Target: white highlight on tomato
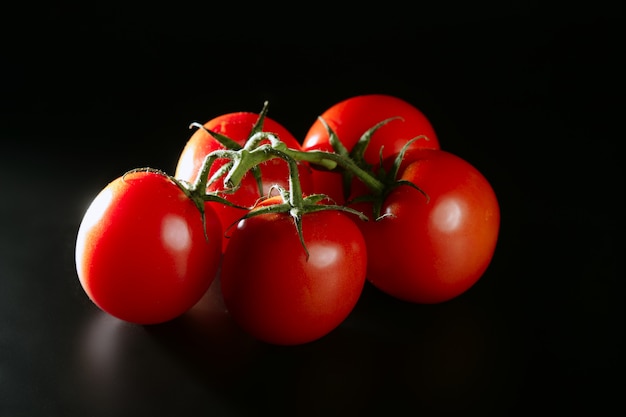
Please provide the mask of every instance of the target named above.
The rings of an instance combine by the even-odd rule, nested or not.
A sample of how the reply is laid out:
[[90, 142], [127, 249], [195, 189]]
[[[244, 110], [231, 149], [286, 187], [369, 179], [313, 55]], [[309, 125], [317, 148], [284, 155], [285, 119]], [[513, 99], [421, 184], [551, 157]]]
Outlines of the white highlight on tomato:
[[[78, 231], [75, 257], [76, 265], [80, 267], [82, 264], [82, 260], [86, 246], [85, 242], [90, 231], [102, 218], [108, 209], [113, 199], [113, 190], [109, 188], [106, 188], [101, 191], [91, 203], [86, 212], [82, 220]], [[83, 272], [84, 271], [78, 270], [79, 276], [82, 280]]]
[[187, 251], [191, 245], [191, 233], [185, 220], [177, 215], [168, 215], [163, 219], [162, 226], [162, 236], [164, 244], [169, 248], [179, 252]]
[[180, 279], [185, 277], [187, 270], [187, 256], [191, 249], [191, 234], [187, 222], [179, 216], [171, 214], [164, 218], [162, 222], [161, 233], [162, 240], [167, 248], [172, 249], [173, 260], [175, 264], [177, 274]]
[[310, 257], [315, 260], [315, 264], [322, 268], [330, 266], [337, 262], [340, 255], [339, 250], [340, 249], [335, 246], [314, 245], [309, 248]]
[[194, 172], [194, 156], [192, 152], [184, 152], [181, 157], [181, 160], [178, 162], [176, 174], [175, 176], [180, 179], [190, 182], [194, 182], [196, 179], [198, 173]]
[[450, 232], [455, 230], [459, 227], [461, 223], [463, 210], [460, 206], [458, 201], [452, 198], [451, 198], [438, 202], [432, 216], [432, 220], [437, 229]]
[[97, 224], [104, 215], [106, 211], [109, 207], [113, 198], [113, 190], [109, 188], [106, 188], [100, 192], [92, 202], [86, 212], [82, 221], [81, 228], [87, 230]]

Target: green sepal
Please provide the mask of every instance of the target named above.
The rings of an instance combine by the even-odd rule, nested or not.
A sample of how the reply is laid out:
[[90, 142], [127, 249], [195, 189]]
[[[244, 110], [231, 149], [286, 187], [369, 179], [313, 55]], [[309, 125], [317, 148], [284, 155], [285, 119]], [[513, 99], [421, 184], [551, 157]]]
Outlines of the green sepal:
[[[378, 123], [363, 133], [350, 152], [347, 150], [336, 133], [321, 116], [319, 119], [326, 129], [329, 136], [329, 141], [335, 153], [352, 160], [357, 167], [367, 172], [372, 173], [372, 167], [364, 160], [364, 155], [374, 133], [383, 126], [392, 121], [398, 119], [402, 119], [399, 117], [392, 117], [384, 120]], [[344, 169], [340, 171], [338, 169], [335, 171], [341, 172], [342, 178], [342, 188], [344, 193], [343, 197], [347, 200], [351, 193], [353, 179], [355, 175], [352, 171]]]
[[[371, 139], [374, 133], [383, 126], [392, 121], [397, 119], [404, 120], [399, 117], [391, 117], [380, 122], [375, 125], [371, 128], [364, 132], [357, 142], [354, 146], [350, 153], [350, 156], [355, 163], [360, 167], [364, 169], [370, 168], [371, 166], [365, 162], [364, 155], [371, 141]], [[382, 153], [382, 148], [378, 151]]]
[[404, 159], [405, 154], [409, 147], [413, 142], [422, 138], [421, 135], [408, 141], [396, 156], [389, 171], [386, 171], [383, 166], [382, 149], [379, 156], [380, 162], [378, 171], [375, 174], [376, 178], [384, 184], [384, 189], [382, 193], [378, 195], [374, 194], [369, 194], [357, 197], [347, 202], [350, 204], [365, 202], [371, 202], [373, 207], [372, 215], [375, 222], [381, 218], [382, 205], [390, 193], [395, 189], [401, 186], [408, 186], [418, 191], [425, 196], [427, 204], [431, 199], [425, 191], [415, 184], [409, 181], [397, 178], [401, 164]]
[[350, 153], [340, 140], [337, 135], [334, 131], [328, 124], [323, 117], [319, 116], [318, 119], [322, 124], [325, 128], [329, 136], [329, 142], [334, 152], [342, 156], [349, 157]]
[[299, 240], [306, 254], [306, 258], [309, 259], [309, 252], [304, 239], [302, 227], [302, 217], [311, 213], [328, 210], [335, 210], [354, 214], [364, 221], [368, 221], [368, 217], [361, 212], [352, 208], [341, 205], [329, 204], [320, 204], [321, 201], [330, 198], [323, 194], [314, 194], [300, 199], [296, 198], [293, 204], [289, 191], [281, 188], [277, 188], [283, 201], [282, 203], [252, 209], [247, 213], [229, 226], [227, 230], [243, 220], [262, 215], [268, 214], [285, 213], [290, 215], [293, 220], [298, 234]]
[[195, 127], [201, 129], [205, 131], [212, 136], [227, 149], [234, 150], [238, 150], [243, 147], [238, 143], [227, 136], [224, 135], [206, 128], [205, 126], [200, 123], [196, 122], [192, 122], [189, 127], [190, 128]]
[[249, 210], [249, 207], [245, 207], [237, 205], [213, 193], [207, 193], [205, 189], [200, 189], [192, 184], [178, 179], [170, 175], [164, 174], [183, 191], [186, 196], [192, 201], [200, 213], [202, 222], [205, 239], [208, 240], [206, 225], [205, 202], [217, 202], [228, 206], [245, 210]]

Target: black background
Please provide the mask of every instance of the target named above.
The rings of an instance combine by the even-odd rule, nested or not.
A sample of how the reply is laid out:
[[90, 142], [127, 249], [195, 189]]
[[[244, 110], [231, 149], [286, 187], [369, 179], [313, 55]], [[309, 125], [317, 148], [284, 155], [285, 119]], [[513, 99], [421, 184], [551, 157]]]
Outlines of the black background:
[[[143, 7], [97, 2], [71, 7], [23, 3], [2, 12], [0, 171], [0, 416], [250, 415], [331, 416], [426, 415], [526, 415], [540, 411], [565, 413], [575, 410], [606, 416], [624, 413], [624, 266], [623, 75], [623, 6], [619, 1], [604, 0], [578, 6], [546, 2], [448, 3], [358, 5], [337, 10], [338, 3], [302, 5], [186, 5], [180, 2]], [[454, 301], [434, 306], [411, 305], [389, 298], [367, 286], [357, 308], [341, 327], [320, 341], [297, 347], [266, 346], [242, 334], [225, 315], [214, 287], [191, 313], [164, 325], [143, 327], [122, 323], [97, 310], [81, 290], [74, 267], [74, 244], [78, 225], [91, 199], [110, 181], [131, 168], [149, 166], [171, 172], [189, 135], [188, 124], [233, 111], [257, 111], [269, 100], [269, 114], [301, 139], [320, 112], [341, 99], [364, 93], [390, 93], [413, 103], [432, 120], [443, 148], [462, 156], [482, 171], [494, 186], [502, 207], [502, 230], [493, 263], [477, 285]]]

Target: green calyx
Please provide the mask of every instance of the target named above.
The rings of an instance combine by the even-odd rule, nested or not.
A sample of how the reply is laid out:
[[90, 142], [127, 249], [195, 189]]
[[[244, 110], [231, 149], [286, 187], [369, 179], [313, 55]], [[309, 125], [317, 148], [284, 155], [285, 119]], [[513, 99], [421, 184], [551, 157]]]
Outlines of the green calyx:
[[237, 205], [229, 201], [215, 193], [210, 193], [206, 192], [206, 185], [196, 182], [195, 184], [191, 184], [185, 181], [182, 181], [172, 176], [167, 175], [168, 178], [177, 185], [194, 204], [199, 211], [201, 215], [202, 222], [205, 239], [209, 240], [206, 228], [205, 203], [210, 201], [241, 209], [247, 209], [249, 208]]
[[[204, 202], [213, 201], [239, 208], [247, 209], [248, 213], [240, 219], [245, 219], [265, 213], [287, 213], [292, 217], [300, 239], [308, 258], [309, 254], [305, 244], [302, 232], [302, 216], [319, 210], [337, 210], [349, 212], [364, 220], [369, 219], [364, 214], [347, 206], [348, 203], [367, 201], [373, 204], [373, 219], [379, 220], [383, 203], [391, 191], [400, 186], [411, 186], [428, 198], [427, 194], [413, 183], [405, 180], [398, 180], [398, 172], [406, 151], [413, 142], [424, 137], [419, 136], [407, 142], [394, 161], [388, 172], [382, 166], [382, 150], [380, 167], [375, 173], [372, 166], [365, 161], [364, 155], [374, 133], [384, 125], [402, 119], [398, 117], [393, 117], [380, 122], [363, 133], [353, 148], [348, 151], [331, 127], [320, 117], [328, 133], [333, 152], [317, 151], [305, 151], [289, 148], [276, 134], [264, 131], [263, 126], [268, 109], [267, 100], [258, 118], [243, 146], [224, 135], [209, 130], [199, 123], [192, 123], [190, 127], [203, 128], [226, 148], [215, 151], [206, 156], [199, 176], [194, 184], [189, 184], [173, 179], [187, 194], [194, 202], [204, 217]], [[276, 158], [282, 158], [289, 165], [289, 190], [279, 189], [283, 203], [254, 208], [237, 206], [215, 193], [206, 193], [207, 186], [219, 180], [223, 181], [223, 190], [218, 194], [228, 194], [236, 191], [245, 175], [250, 172], [254, 175], [260, 195], [264, 195], [260, 169], [261, 163]], [[303, 196], [299, 177], [298, 166], [302, 161], [341, 174], [346, 202], [351, 194], [352, 181], [357, 178], [370, 190], [368, 194], [354, 199], [343, 205], [321, 203], [329, 196], [317, 195]], [[210, 178], [208, 177], [212, 164], [219, 159], [228, 160]]]
[[346, 206], [330, 204], [322, 204], [323, 200], [328, 199], [327, 195], [319, 194], [315, 194], [304, 197], [301, 193], [294, 193], [293, 190], [286, 190], [282, 188], [277, 188], [281, 197], [282, 203], [272, 204], [255, 208], [242, 217], [236, 222], [254, 217], [267, 214], [282, 213], [288, 214], [292, 219], [298, 234], [300, 242], [306, 254], [306, 258], [309, 259], [309, 253], [304, 238], [302, 224], [302, 218], [309, 214], [326, 210], [336, 210], [350, 213], [355, 215], [364, 221], [368, 220], [367, 216], [360, 212]]
[[408, 186], [415, 189], [425, 196], [427, 203], [430, 199], [426, 192], [412, 182], [406, 180], [398, 179], [399, 170], [405, 154], [410, 145], [423, 137], [419, 136], [408, 141], [395, 158], [390, 169], [386, 171], [383, 165], [383, 161], [381, 157], [378, 171], [375, 173], [376, 177], [383, 185], [383, 191], [380, 193], [372, 193], [362, 196], [357, 197], [349, 201], [349, 203], [366, 202], [372, 203], [373, 207], [373, 211], [372, 215], [375, 220], [379, 220], [381, 216], [382, 205], [390, 193], [397, 188], [401, 186]]
[[[195, 127], [203, 129], [212, 136], [226, 148], [233, 155], [224, 157], [237, 159], [234, 155], [243, 149], [250, 149], [258, 146], [259, 142], [265, 137], [272, 134], [263, 131], [263, 126], [269, 107], [269, 102], [266, 100], [257, 120], [250, 131], [249, 137], [244, 146], [224, 135], [205, 128], [202, 124], [195, 122], [190, 124], [189, 128]], [[212, 161], [205, 161], [200, 177], [200, 179], [206, 185], [224, 175], [233, 165], [228, 164], [224, 166], [213, 176], [210, 182], [207, 178]], [[258, 188], [259, 194], [263, 194], [263, 187], [260, 169], [258, 164], [253, 164], [248, 168], [254, 177]], [[219, 150], [214, 156], [215, 159], [219, 157]], [[207, 159], [211, 156], [210, 154]]]
[[399, 117], [385, 119], [363, 133], [350, 152], [348, 151], [342, 143], [336, 133], [321, 116], [319, 119], [326, 129], [329, 136], [329, 141], [335, 153], [341, 156], [344, 160], [349, 161], [343, 164], [341, 172], [344, 197], [347, 201], [351, 194], [352, 182], [355, 176], [367, 186], [374, 195], [379, 195], [385, 192], [384, 183], [373, 173], [371, 164], [367, 163], [364, 156], [374, 133], [383, 126], [394, 120], [403, 120]]
[[[348, 207], [334, 204], [320, 204], [323, 200], [329, 198], [325, 195], [319, 194], [304, 196], [301, 187], [298, 168], [298, 156], [306, 153], [290, 149], [273, 134], [264, 132], [256, 132], [250, 138], [244, 147], [237, 151], [219, 151], [208, 156], [207, 163], [211, 163], [214, 159], [212, 156], [231, 159], [230, 169], [225, 174], [223, 180], [225, 188], [232, 190], [236, 190], [245, 174], [253, 167], [257, 166], [261, 163], [274, 158], [282, 158], [289, 166], [289, 190], [277, 187], [282, 199], [282, 203], [252, 209], [238, 221], [262, 214], [275, 213], [288, 213], [293, 220], [301, 243], [308, 259], [309, 253], [304, 240], [302, 228], [302, 217], [307, 214], [324, 210], [338, 210], [354, 214], [364, 220], [368, 220], [364, 214]], [[270, 143], [258, 144], [264, 139], [268, 139]]]
[[145, 172], [157, 174], [162, 176], [178, 186], [185, 195], [185, 196], [191, 200], [199, 211], [201, 215], [205, 239], [208, 239], [206, 228], [205, 207], [205, 202], [212, 201], [241, 209], [249, 209], [246, 207], [242, 207], [235, 204], [214, 193], [206, 193], [206, 186], [200, 181], [193, 184], [177, 179], [163, 171], [155, 168], [147, 167], [131, 169], [122, 175], [124, 176], [138, 172]]
[[[378, 171], [374, 172], [372, 165], [365, 161], [365, 153], [375, 132], [385, 125], [396, 120], [403, 121], [402, 117], [394, 117], [383, 120], [364, 132], [350, 152], [341, 142], [337, 135], [322, 117], [318, 118], [325, 127], [329, 136], [329, 141], [335, 152], [342, 159], [337, 163], [341, 168], [342, 184], [347, 204], [366, 201], [373, 204], [373, 219], [378, 220], [381, 216], [382, 205], [391, 191], [400, 186], [409, 186], [414, 188], [424, 195], [428, 199], [428, 195], [421, 189], [410, 181], [398, 180], [398, 172], [406, 151], [413, 142], [427, 138], [421, 135], [409, 140], [403, 147], [395, 159], [390, 170], [386, 172], [383, 166], [382, 147], [379, 151], [380, 158]], [[366, 185], [371, 192], [366, 195], [350, 200], [353, 177], [356, 177]]]

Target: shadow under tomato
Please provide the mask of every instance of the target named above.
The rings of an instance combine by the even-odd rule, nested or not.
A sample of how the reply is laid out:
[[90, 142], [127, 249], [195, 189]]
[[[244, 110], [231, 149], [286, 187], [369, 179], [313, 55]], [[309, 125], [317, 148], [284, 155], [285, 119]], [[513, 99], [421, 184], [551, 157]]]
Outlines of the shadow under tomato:
[[[118, 399], [139, 388], [127, 389], [134, 379], [149, 385], [140, 392], [149, 392], [156, 383], [145, 377], [145, 372], [151, 373], [157, 382], [162, 373], [199, 382], [203, 395], [242, 414], [255, 414], [261, 411], [271, 411], [276, 415], [384, 415], [404, 412], [407, 408], [415, 412], [436, 413], [495, 412], [511, 409], [519, 400], [515, 394], [523, 375], [524, 360], [514, 346], [512, 323], [504, 323], [498, 318], [495, 306], [483, 302], [479, 291], [472, 291], [448, 303], [427, 306], [401, 302], [383, 294], [371, 286], [366, 286], [362, 298], [348, 318], [335, 330], [316, 341], [296, 346], [276, 346], [257, 341], [238, 327], [224, 307], [218, 279], [195, 306], [179, 318], [160, 325], [138, 326], [122, 322], [103, 313], [96, 315], [84, 339], [84, 364], [98, 386], [103, 388], [99, 402], [115, 412], [115, 405], [107, 405], [107, 398]], [[120, 383], [120, 376], [131, 378]], [[140, 379], [134, 372], [142, 372]]]
[[189, 310], [181, 316], [169, 322], [146, 327], [147, 333], [181, 359], [188, 362], [189, 368], [206, 375], [219, 376], [223, 378], [229, 378], [238, 373], [263, 345], [247, 334], [233, 321], [224, 304], [221, 294], [219, 276], [212, 284], [203, 297]]
[[95, 310], [93, 315], [86, 321], [79, 338], [73, 368], [77, 383], [73, 395], [86, 412], [96, 406], [101, 415], [119, 415], [127, 404], [132, 403], [138, 392], [150, 391], [155, 386], [144, 383], [148, 380], [155, 384], [154, 367], [144, 365], [158, 359], [158, 352], [144, 347], [143, 343], [146, 334], [144, 327], [123, 321], [99, 310]]

